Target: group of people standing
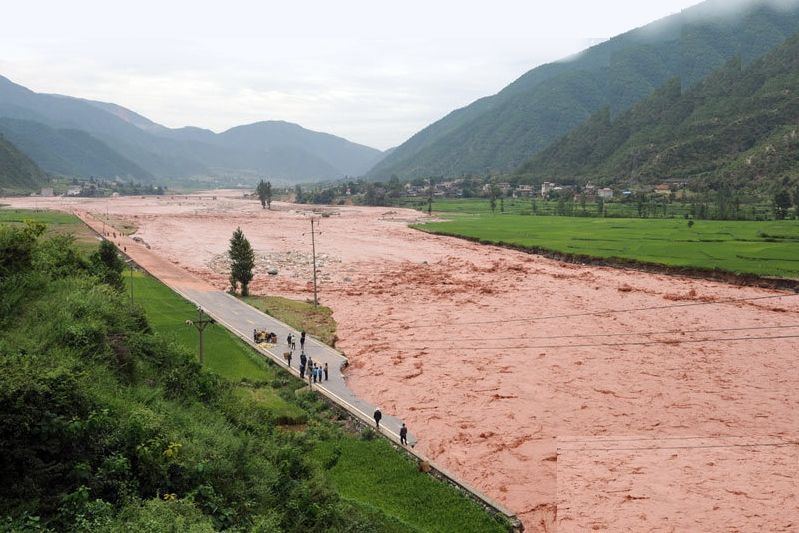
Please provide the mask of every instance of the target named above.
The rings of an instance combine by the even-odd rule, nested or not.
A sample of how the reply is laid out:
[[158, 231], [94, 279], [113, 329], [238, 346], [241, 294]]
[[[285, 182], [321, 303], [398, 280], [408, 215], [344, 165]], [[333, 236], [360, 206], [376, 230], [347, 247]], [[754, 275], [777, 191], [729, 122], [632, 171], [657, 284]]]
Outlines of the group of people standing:
[[[306, 332], [302, 331], [299, 338], [300, 344], [300, 362], [299, 371], [301, 379], [305, 379], [306, 373], [307, 372], [309, 383], [320, 383], [329, 379], [329, 372], [328, 363], [320, 364], [315, 363], [310, 356], [305, 353], [304, 348], [306, 337]], [[289, 368], [291, 365], [292, 354], [296, 348], [296, 339], [293, 333], [290, 332], [287, 337], [287, 345], [289, 350], [286, 354], [286, 358]]]
[[[299, 370], [300, 376], [304, 381], [307, 371], [309, 383], [321, 383], [323, 380], [328, 382], [329, 373], [327, 361], [322, 365], [315, 363], [310, 356], [306, 355], [304, 348], [306, 337], [306, 331], [300, 332], [300, 363]], [[286, 338], [288, 349], [285, 355], [290, 368], [292, 355], [296, 347], [296, 340], [293, 333], [291, 331]], [[399, 431], [400, 441], [402, 445], [407, 445], [407, 437], [408, 429], [403, 422]], [[382, 412], [378, 407], [373, 414], [377, 430], [380, 430], [380, 422], [382, 418]]]

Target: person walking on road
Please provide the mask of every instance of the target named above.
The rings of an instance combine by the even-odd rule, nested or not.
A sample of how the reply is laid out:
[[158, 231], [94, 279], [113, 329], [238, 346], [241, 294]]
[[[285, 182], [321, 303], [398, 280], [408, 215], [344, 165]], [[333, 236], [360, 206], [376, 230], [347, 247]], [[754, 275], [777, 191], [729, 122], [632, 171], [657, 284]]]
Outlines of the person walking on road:
[[288, 351], [286, 355], [287, 366], [291, 369], [292, 352], [290, 351]]
[[407, 445], [407, 428], [404, 422], [403, 422], [399, 432], [401, 444], [403, 445]]
[[382, 413], [380, 409], [376, 408], [373, 416], [376, 423], [376, 428], [379, 429], [380, 425], [380, 421], [382, 418]]
[[300, 339], [300, 343], [301, 349], [304, 349], [305, 340], [306, 338], [306, 332], [303, 330], [301, 333]]
[[301, 379], [304, 379], [304, 376], [307, 363], [307, 359], [306, 355], [303, 350], [303, 352], [301, 352], [300, 361], [300, 375]]
[[324, 364], [324, 380], [327, 381], [328, 381], [328, 364], [326, 361]]
[[292, 343], [293, 337], [291, 332], [290, 331], [287, 337], [287, 345], [289, 349], [289, 350], [293, 350], [292, 345]]

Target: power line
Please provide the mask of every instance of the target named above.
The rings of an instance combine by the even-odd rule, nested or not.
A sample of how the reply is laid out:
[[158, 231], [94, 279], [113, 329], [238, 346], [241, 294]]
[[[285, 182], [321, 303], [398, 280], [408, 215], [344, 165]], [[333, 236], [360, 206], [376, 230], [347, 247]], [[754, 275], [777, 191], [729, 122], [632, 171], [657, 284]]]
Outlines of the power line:
[[[617, 438], [605, 439], [600, 437], [589, 440], [568, 440], [558, 439], [561, 444], [594, 444], [620, 442], [653, 441], [656, 440], [693, 440], [724, 439], [752, 439], [753, 435], [744, 436], [740, 435], [694, 436], [675, 436], [632, 437], [626, 438]], [[768, 438], [781, 439], [784, 438], [776, 435], [759, 435], [758, 438]]]
[[[482, 325], [511, 323], [520, 322], [531, 322], [555, 319], [605, 315], [654, 310], [682, 308], [709, 305], [718, 305], [732, 303], [748, 302], [799, 296], [799, 292], [794, 294], [788, 294], [732, 299], [720, 300], [708, 302], [694, 302], [679, 304], [599, 311], [595, 311], [558, 315], [549, 315], [527, 318], [491, 320], [487, 321], [453, 322], [442, 324], [425, 324], [413, 326], [416, 329], [439, 328], [449, 326]], [[384, 331], [410, 329], [398, 326], [381, 328]]]
[[[503, 350], [510, 351], [516, 350], [537, 349], [575, 348], [598, 347], [644, 346], [661, 345], [669, 345], [699, 343], [732, 342], [760, 340], [775, 340], [799, 338], [799, 335], [784, 335], [780, 336], [756, 337], [733, 337], [709, 339], [668, 340], [660, 341], [634, 342], [610, 343], [584, 344], [535, 345], [531, 346], [506, 346], [484, 347], [480, 346], [470, 347], [452, 347], [452, 349], [461, 350], [480, 351], [484, 350], [499, 351]], [[430, 348], [428, 346], [409, 346], [405, 348], [419, 350]]]
[[[711, 445], [674, 446], [655, 447], [636, 447], [614, 448], [604, 448], [598, 447], [569, 449], [565, 451], [637, 451], [660, 450], [695, 449], [725, 448], [750, 447], [774, 447], [799, 446], [799, 441], [794, 442], [766, 443]], [[562, 448], [558, 448], [560, 451]]]
[[532, 340], [539, 339], [548, 340], [552, 339], [573, 338], [573, 339], [582, 338], [619, 337], [682, 334], [707, 333], [733, 331], [743, 331], [799, 328], [799, 324], [795, 325], [764, 326], [752, 327], [707, 329], [654, 331], [642, 332], [612, 333], [571, 335], [537, 336], [527, 337], [497, 337], [493, 338], [475, 337], [461, 337], [449, 340], [440, 338], [436, 339], [423, 339], [409, 338], [408, 341], [432, 343], [449, 343], [465, 341], [487, 341]]

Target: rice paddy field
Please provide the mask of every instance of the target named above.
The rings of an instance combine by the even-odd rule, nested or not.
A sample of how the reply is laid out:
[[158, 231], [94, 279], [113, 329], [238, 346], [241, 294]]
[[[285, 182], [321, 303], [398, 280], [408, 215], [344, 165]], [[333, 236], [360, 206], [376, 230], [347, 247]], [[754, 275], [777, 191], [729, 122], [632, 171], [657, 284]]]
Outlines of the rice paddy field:
[[436, 234], [472, 238], [488, 244], [508, 245], [606, 259], [630, 260], [666, 266], [721, 270], [734, 273], [799, 279], [799, 221], [714, 221], [698, 220], [690, 223], [684, 219], [629, 219], [504, 215], [455, 216], [452, 220], [414, 226], [424, 231]]
[[23, 224], [28, 221], [46, 224], [48, 234], [68, 234], [74, 236], [77, 247], [82, 251], [87, 253], [94, 250], [99, 242], [96, 234], [76, 217], [66, 213], [54, 211], [25, 209], [15, 209], [1, 208], [0, 213], [0, 224]]

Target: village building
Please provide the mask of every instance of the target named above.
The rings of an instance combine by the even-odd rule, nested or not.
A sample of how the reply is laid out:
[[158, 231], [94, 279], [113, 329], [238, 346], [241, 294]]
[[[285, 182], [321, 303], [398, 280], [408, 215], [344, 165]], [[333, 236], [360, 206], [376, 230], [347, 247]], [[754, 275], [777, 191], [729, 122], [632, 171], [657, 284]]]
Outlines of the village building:
[[597, 191], [597, 197], [602, 199], [604, 200], [608, 200], [613, 198], [614, 194], [613, 190], [609, 188], [602, 188]]
[[541, 186], [541, 196], [544, 197], [548, 196], [550, 192], [552, 192], [557, 186], [557, 184], [552, 182], [543, 182]]
[[535, 195], [535, 191], [533, 185], [519, 185], [513, 193], [513, 197], [531, 197]]

